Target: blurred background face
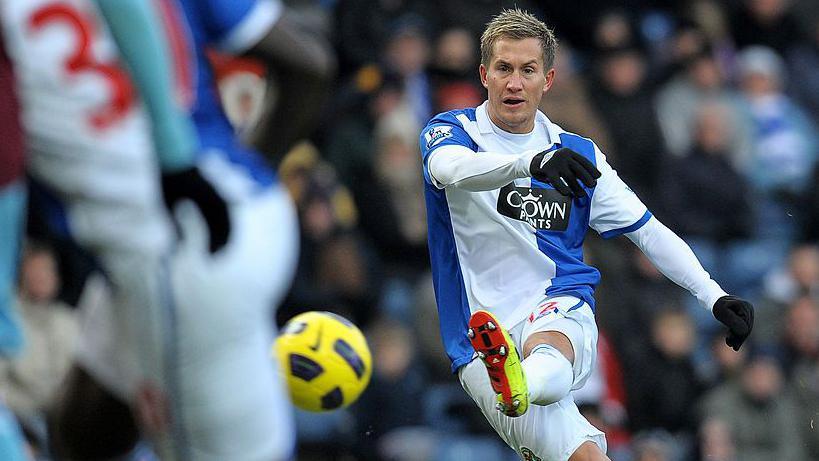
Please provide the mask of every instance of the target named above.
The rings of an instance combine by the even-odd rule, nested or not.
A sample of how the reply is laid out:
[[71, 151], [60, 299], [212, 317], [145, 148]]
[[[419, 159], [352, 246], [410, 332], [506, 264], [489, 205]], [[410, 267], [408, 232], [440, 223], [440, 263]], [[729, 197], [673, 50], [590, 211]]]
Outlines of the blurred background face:
[[776, 80], [762, 73], [756, 72], [752, 72], [743, 76], [740, 83], [743, 90], [749, 97], [760, 97], [775, 93], [778, 91], [779, 86]]
[[594, 41], [596, 46], [602, 49], [619, 47], [631, 42], [633, 38], [631, 27], [626, 16], [619, 12], [610, 12], [601, 17], [595, 28], [594, 35]]
[[386, 49], [386, 59], [392, 69], [404, 77], [413, 75], [424, 70], [429, 60], [429, 46], [427, 41], [423, 34], [419, 31], [410, 29], [399, 33], [388, 42]]
[[679, 311], [668, 311], [659, 313], [654, 322], [653, 329], [653, 336], [656, 347], [668, 357], [674, 359], [684, 358], [690, 354], [693, 348], [695, 337], [695, 331], [692, 323], [688, 316], [683, 312]]
[[379, 329], [372, 329], [373, 333], [369, 335], [373, 353], [374, 371], [387, 379], [397, 379], [407, 370], [411, 363], [413, 356], [412, 340], [409, 330], [405, 327], [399, 324], [388, 321], [378, 323]]
[[706, 460], [725, 461], [734, 459], [735, 455], [735, 449], [729, 425], [725, 421], [714, 418], [710, 418], [703, 423], [700, 430], [701, 438], [701, 448], [702, 458]]
[[20, 277], [21, 291], [21, 296], [33, 302], [47, 302], [53, 300], [56, 296], [59, 289], [59, 279], [56, 266], [56, 262], [53, 256], [47, 252], [38, 251], [27, 254], [24, 258], [22, 264]]
[[819, 309], [810, 298], [804, 297], [795, 301], [788, 311], [786, 325], [786, 336], [791, 346], [802, 354], [812, 354], [819, 351]]
[[473, 70], [477, 58], [475, 52], [477, 46], [476, 42], [470, 32], [464, 29], [455, 28], [445, 31], [440, 37], [437, 43], [435, 55], [435, 63], [438, 68], [462, 72], [468, 72]]
[[695, 137], [700, 147], [707, 153], [718, 154], [725, 152], [729, 145], [731, 136], [731, 130], [730, 115], [724, 107], [716, 104], [707, 104], [702, 106], [697, 116]]
[[544, 69], [543, 51], [540, 40], [533, 38], [527, 38], [522, 40], [500, 39], [495, 42], [488, 67], [481, 64], [480, 69], [481, 82], [488, 92], [489, 102], [488, 113], [493, 122], [503, 130], [513, 133], [528, 133], [533, 129], [536, 112], [543, 96], [550, 87], [554, 76], [554, 71]]
[[622, 51], [606, 58], [603, 64], [603, 71], [602, 80], [606, 87], [614, 94], [626, 96], [635, 93], [640, 87], [644, 79], [646, 70], [646, 65], [645, 60], [640, 53], [633, 51]]
[[777, 395], [781, 388], [782, 381], [781, 372], [778, 364], [770, 358], [764, 357], [759, 357], [751, 362], [744, 372], [742, 382], [745, 393], [755, 401], [762, 403], [769, 401]]
[[758, 21], [762, 23], [769, 23], [779, 19], [782, 15], [786, 13], [789, 6], [789, 0], [748, 0], [747, 2], [749, 10]]
[[741, 348], [740, 351], [735, 351], [726, 345], [724, 336], [720, 335], [713, 340], [712, 347], [714, 358], [722, 372], [726, 375], [735, 376], [744, 364], [747, 354], [747, 348]]
[[819, 250], [816, 246], [810, 245], [806, 245], [798, 248], [792, 253], [790, 260], [790, 271], [792, 276], [799, 286], [806, 289], [811, 287], [819, 283]]
[[723, 81], [723, 77], [722, 72], [717, 63], [711, 56], [703, 56], [698, 58], [690, 65], [689, 72], [692, 81], [698, 86], [703, 89], [710, 90], [721, 88]]

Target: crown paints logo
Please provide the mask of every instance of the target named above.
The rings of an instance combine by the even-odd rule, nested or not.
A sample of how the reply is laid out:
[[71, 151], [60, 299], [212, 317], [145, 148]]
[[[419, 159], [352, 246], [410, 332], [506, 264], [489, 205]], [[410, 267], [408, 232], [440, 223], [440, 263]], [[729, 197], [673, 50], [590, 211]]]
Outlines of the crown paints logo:
[[571, 211], [572, 202], [569, 198], [552, 189], [534, 189], [523, 187], [516, 187], [511, 183], [500, 189], [497, 206], [497, 211], [505, 216], [521, 221], [527, 222], [536, 229], [559, 231], [563, 231], [567, 229]]

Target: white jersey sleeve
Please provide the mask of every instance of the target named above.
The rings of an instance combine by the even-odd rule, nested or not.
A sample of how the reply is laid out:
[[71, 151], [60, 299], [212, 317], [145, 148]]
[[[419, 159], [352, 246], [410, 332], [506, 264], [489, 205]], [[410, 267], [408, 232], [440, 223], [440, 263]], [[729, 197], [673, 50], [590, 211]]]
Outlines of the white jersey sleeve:
[[656, 268], [672, 281], [689, 291], [700, 303], [706, 310], [712, 310], [715, 303], [719, 298], [728, 295], [710, 276], [704, 269], [689, 246], [678, 236], [654, 217], [639, 229], [625, 235], [640, 248]]
[[590, 212], [589, 225], [604, 238], [610, 238], [639, 229], [649, 220], [652, 215], [638, 197], [625, 183], [608, 163], [604, 154], [595, 146], [596, 165], [601, 174], [593, 194]]
[[524, 178], [530, 176], [529, 167], [533, 157], [539, 152], [534, 150], [524, 152], [518, 155], [499, 154], [487, 152], [478, 153], [464, 146], [452, 145], [446, 145], [434, 150], [429, 156], [428, 165], [430, 179], [435, 186], [441, 188], [452, 186], [471, 191], [483, 191], [497, 189], [509, 183], [517, 178]]

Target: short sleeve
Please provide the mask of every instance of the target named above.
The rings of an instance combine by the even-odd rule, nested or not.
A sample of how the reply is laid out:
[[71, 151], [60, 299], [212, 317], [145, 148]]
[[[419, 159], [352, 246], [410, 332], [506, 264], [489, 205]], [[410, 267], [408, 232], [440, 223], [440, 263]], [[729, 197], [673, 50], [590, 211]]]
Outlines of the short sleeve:
[[256, 44], [272, 27], [280, 17], [283, 11], [283, 4], [278, 0], [199, 0], [198, 3], [201, 8], [202, 17], [209, 36], [209, 41], [222, 51], [235, 54], [242, 53]]
[[589, 225], [594, 229], [604, 238], [612, 238], [622, 234], [635, 231], [644, 225], [652, 216], [640, 199], [636, 195], [617, 174], [617, 173], [607, 162], [604, 153], [603, 155], [595, 145], [596, 164], [601, 174], [594, 191], [591, 204]]
[[426, 182], [430, 184], [434, 185], [434, 181], [430, 177], [428, 166], [428, 161], [430, 154], [440, 147], [447, 146], [460, 146], [468, 148], [474, 151], [477, 147], [472, 139], [456, 119], [449, 114], [445, 114], [434, 117], [428, 124], [421, 133], [419, 143], [421, 150], [423, 165], [423, 174]]

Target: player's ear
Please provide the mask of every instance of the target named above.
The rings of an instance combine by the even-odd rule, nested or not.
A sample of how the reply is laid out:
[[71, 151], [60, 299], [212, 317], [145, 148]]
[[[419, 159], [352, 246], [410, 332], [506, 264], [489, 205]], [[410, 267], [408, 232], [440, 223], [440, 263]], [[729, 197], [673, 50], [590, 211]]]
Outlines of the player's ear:
[[486, 67], [482, 62], [479, 67], [479, 73], [481, 82], [484, 88], [488, 88], [487, 71]]
[[544, 95], [551, 87], [554, 81], [555, 77], [555, 71], [553, 67], [546, 72], [545, 79], [543, 90]]

